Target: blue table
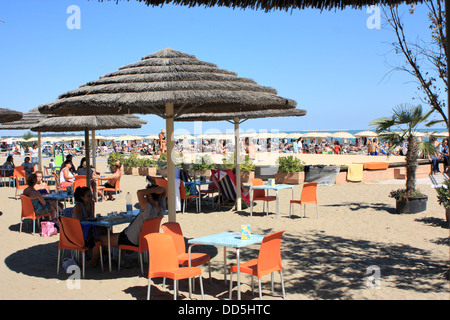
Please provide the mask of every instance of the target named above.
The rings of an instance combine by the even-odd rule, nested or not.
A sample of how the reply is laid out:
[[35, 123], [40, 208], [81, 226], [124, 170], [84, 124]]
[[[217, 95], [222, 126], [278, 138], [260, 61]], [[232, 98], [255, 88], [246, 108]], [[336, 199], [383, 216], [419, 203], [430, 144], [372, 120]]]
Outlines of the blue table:
[[201, 212], [201, 194], [200, 189], [201, 191], [201, 185], [206, 185], [211, 184], [214, 182], [212, 181], [207, 180], [205, 181], [195, 180], [195, 186], [196, 184], [199, 200], [199, 212]]
[[106, 216], [97, 218], [93, 221], [86, 220], [81, 222], [81, 224], [90, 224], [96, 226], [103, 227], [107, 228], [108, 242], [108, 251], [109, 271], [112, 272], [111, 259], [111, 230], [113, 226], [131, 222], [139, 214], [140, 210], [133, 210], [132, 214], [120, 213], [114, 216]]
[[[226, 247], [231, 247], [236, 249], [237, 266], [241, 265], [240, 264], [240, 248], [251, 245], [261, 243], [264, 237], [264, 235], [251, 234], [251, 239], [245, 240], [241, 240], [240, 232], [225, 232], [187, 240], [190, 245], [188, 250], [189, 256], [189, 263], [191, 259], [191, 248], [195, 245], [205, 245], [224, 246], [224, 275], [225, 285], [227, 282], [227, 276]], [[241, 297], [240, 288], [240, 267], [237, 270], [238, 296], [239, 301]]]
[[253, 207], [253, 194], [252, 190], [256, 189], [261, 190], [275, 190], [276, 192], [276, 216], [278, 219], [279, 215], [279, 205], [278, 190], [285, 189], [291, 189], [292, 191], [292, 201], [294, 198], [294, 185], [278, 184], [271, 186], [267, 184], [263, 185], [255, 186], [250, 186], [250, 214], [252, 217]]
[[52, 191], [51, 192], [50, 194], [42, 194], [43, 198], [46, 200], [55, 200], [57, 209], [56, 215], [59, 216], [59, 201], [64, 200], [64, 203], [66, 199], [67, 199], [75, 197], [73, 193], [69, 194], [67, 192], [63, 191], [56, 192]]

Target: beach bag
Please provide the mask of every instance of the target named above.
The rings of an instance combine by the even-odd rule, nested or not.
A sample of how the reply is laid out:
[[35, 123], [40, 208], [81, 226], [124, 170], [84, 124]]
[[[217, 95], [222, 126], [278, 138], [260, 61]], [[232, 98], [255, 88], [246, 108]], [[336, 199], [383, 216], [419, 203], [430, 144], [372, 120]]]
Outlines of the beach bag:
[[78, 266], [78, 265], [74, 258], [72, 257], [70, 258], [65, 258], [62, 263], [63, 270], [64, 269], [67, 273], [67, 269], [71, 266], [79, 267]]
[[187, 181], [189, 182], [185, 182], [185, 188], [187, 197], [189, 195], [195, 195], [197, 194], [197, 190], [196, 185], [194, 181]]
[[58, 231], [55, 225], [55, 222], [51, 221], [42, 221], [41, 224], [41, 236], [44, 237], [49, 237], [58, 233]]

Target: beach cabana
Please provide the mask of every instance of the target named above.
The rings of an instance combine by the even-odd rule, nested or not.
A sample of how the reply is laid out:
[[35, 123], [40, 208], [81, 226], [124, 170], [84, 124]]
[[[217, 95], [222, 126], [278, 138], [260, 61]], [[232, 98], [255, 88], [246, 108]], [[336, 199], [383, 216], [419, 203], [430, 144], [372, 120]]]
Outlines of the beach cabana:
[[285, 98], [279, 97], [275, 89], [258, 85], [253, 80], [238, 77], [236, 73], [218, 68], [215, 64], [199, 60], [194, 56], [168, 48], [143, 57], [140, 61], [123, 66], [118, 70], [61, 95], [55, 101], [39, 106], [39, 111], [46, 114], [75, 115], [92, 115], [96, 114], [113, 115], [130, 113], [145, 114], [155, 114], [166, 119], [168, 171], [168, 201], [169, 221], [176, 221], [175, 170], [172, 154], [174, 147], [174, 120], [182, 114], [190, 113], [239, 112], [256, 110], [285, 109], [295, 108], [297, 102]]
[[[84, 131], [85, 133], [84, 137], [85, 147], [86, 167], [90, 169], [89, 140], [89, 131], [92, 131], [92, 147], [95, 151], [95, 130], [120, 129], [126, 128], [131, 129], [141, 128], [142, 125], [148, 123], [134, 115], [122, 115], [120, 116], [82, 116], [50, 117], [41, 121], [30, 129], [33, 131], [40, 132], [56, 132], [79, 131]], [[90, 184], [90, 170], [87, 170], [86, 180], [88, 187]], [[95, 167], [95, 152], [93, 152], [93, 161]]]
[[5, 108], [0, 108], [0, 123], [7, 123], [20, 120], [23, 116], [23, 114], [24, 113], [13, 110]]
[[[306, 110], [298, 109], [291, 109], [287, 110], [273, 110], [257, 111], [241, 112], [232, 114], [226, 113], [210, 113], [188, 114], [182, 115], [175, 120], [188, 122], [199, 121], [226, 121], [234, 125], [235, 143], [235, 148], [236, 178], [236, 188], [241, 185], [240, 164], [240, 147], [239, 149], [240, 132], [239, 125], [244, 122], [250, 119], [273, 117], [297, 117], [306, 115]], [[241, 210], [241, 193], [236, 191], [236, 210]]]

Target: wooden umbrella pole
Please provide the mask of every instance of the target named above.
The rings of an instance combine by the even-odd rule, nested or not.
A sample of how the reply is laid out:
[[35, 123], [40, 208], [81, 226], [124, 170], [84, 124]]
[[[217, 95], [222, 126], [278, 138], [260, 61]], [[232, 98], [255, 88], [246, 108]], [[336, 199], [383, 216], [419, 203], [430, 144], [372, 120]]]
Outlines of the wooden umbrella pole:
[[240, 146], [239, 142], [240, 138], [239, 129], [239, 120], [236, 116], [234, 119], [235, 141], [235, 155], [236, 171], [235, 169], [236, 175], [236, 203], [235, 207], [237, 211], [238, 211], [242, 210], [241, 193], [241, 187], [240, 189], [241, 184], [240, 163]]
[[38, 170], [41, 171], [42, 171], [42, 145], [41, 136], [41, 132], [38, 132]]
[[166, 192], [168, 193], [168, 216], [169, 222], [176, 222], [176, 195], [175, 172], [175, 168], [172, 156], [172, 154], [174, 147], [173, 135], [174, 133], [174, 123], [173, 112], [174, 108], [173, 104], [169, 103], [165, 105], [166, 121], [166, 139], [167, 147], [166, 145], [167, 159], [167, 167], [168, 189]]
[[90, 165], [89, 138], [89, 131], [87, 128], [85, 131], [85, 149], [86, 167], [86, 186], [90, 186], [91, 177], [90, 170]]
[[92, 163], [94, 167], [95, 169], [96, 167], [96, 151], [97, 147], [96, 142], [96, 135], [95, 130], [92, 130], [92, 159], [93, 159]]

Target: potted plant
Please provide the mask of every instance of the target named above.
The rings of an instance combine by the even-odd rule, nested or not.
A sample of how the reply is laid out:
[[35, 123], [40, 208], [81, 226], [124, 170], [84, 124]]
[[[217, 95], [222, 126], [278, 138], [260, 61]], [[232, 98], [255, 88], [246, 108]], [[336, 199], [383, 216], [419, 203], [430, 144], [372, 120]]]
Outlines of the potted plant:
[[304, 179], [304, 162], [292, 155], [291, 156], [279, 157], [277, 161], [278, 165], [278, 171], [275, 175], [275, 182], [281, 184], [299, 184], [302, 179], [300, 178], [303, 177]]
[[139, 169], [140, 165], [142, 162], [142, 160], [138, 158], [138, 154], [134, 152], [129, 155], [128, 157], [123, 160], [124, 173], [128, 175], [139, 175]]
[[418, 155], [419, 151], [425, 154], [429, 154], [433, 153], [435, 148], [428, 142], [417, 142], [416, 135], [421, 124], [428, 127], [438, 122], [426, 120], [431, 115], [432, 110], [424, 114], [421, 105], [416, 106], [405, 104], [394, 107], [392, 116], [388, 118], [386, 117], [373, 120], [369, 125], [374, 126], [381, 140], [389, 141], [390, 147], [387, 152], [388, 154], [395, 148], [407, 142], [406, 165], [406, 188], [392, 191], [389, 196], [396, 200], [396, 213], [418, 213], [426, 210], [427, 196], [416, 189], [416, 171], [418, 164]]
[[437, 193], [438, 203], [444, 207], [445, 211], [446, 221], [448, 225], [450, 222], [450, 182], [449, 180], [445, 180], [443, 184], [443, 186], [439, 187], [436, 188]]
[[148, 175], [155, 176], [156, 174], [157, 169], [156, 168], [156, 161], [152, 159], [142, 159], [139, 169], [139, 175], [144, 175], [144, 176]]
[[200, 157], [196, 157], [195, 161], [192, 165], [191, 167], [194, 172], [194, 176], [205, 175], [209, 177], [210, 173], [209, 171], [209, 175], [207, 171], [211, 169], [214, 165], [210, 156], [209, 155], [205, 155]]
[[245, 155], [244, 161], [240, 163], [241, 178], [241, 182], [246, 183], [250, 181], [250, 180], [254, 178], [255, 165], [253, 164], [248, 155]]

